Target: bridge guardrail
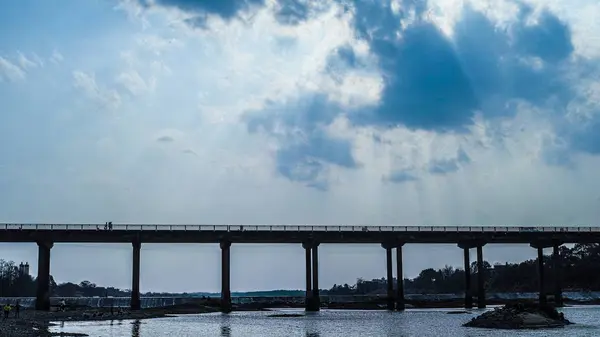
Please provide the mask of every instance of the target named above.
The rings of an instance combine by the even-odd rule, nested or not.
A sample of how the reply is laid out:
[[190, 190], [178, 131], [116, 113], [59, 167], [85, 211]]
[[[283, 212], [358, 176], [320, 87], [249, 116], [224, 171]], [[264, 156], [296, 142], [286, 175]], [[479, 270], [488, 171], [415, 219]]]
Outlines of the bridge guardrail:
[[[482, 226], [399, 226], [343, 225], [332, 226], [328, 225], [213, 225], [191, 224], [112, 224], [112, 231], [226, 231], [230, 232], [243, 231], [276, 231], [333, 232], [479, 232], [566, 232], [600, 232], [600, 226]], [[105, 224], [29, 224], [5, 223], [0, 225], [0, 230], [75, 230], [86, 231], [105, 230]]]

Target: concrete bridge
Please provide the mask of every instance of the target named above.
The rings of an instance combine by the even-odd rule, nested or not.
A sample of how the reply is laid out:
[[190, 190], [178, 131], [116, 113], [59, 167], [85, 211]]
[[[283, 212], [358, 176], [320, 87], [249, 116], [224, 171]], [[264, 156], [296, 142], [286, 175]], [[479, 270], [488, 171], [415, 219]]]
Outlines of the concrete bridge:
[[[389, 310], [405, 310], [402, 265], [402, 246], [408, 243], [431, 244], [457, 244], [464, 252], [464, 270], [470, 270], [469, 250], [474, 248], [477, 252], [477, 270], [483, 270], [483, 247], [487, 244], [502, 244], [515, 243], [528, 244], [537, 250], [540, 263], [539, 267], [540, 289], [544, 289], [543, 248], [553, 247], [552, 263], [554, 272], [559, 273], [559, 246], [566, 243], [600, 243], [600, 226], [593, 227], [505, 226], [468, 227], [462, 226], [370, 226], [342, 225], [338, 226], [306, 225], [231, 225], [97, 224], [0, 224], [0, 242], [35, 242], [39, 247], [36, 300], [35, 307], [39, 310], [50, 310], [49, 286], [50, 266], [50, 253], [54, 243], [76, 242], [113, 243], [131, 243], [133, 248], [132, 290], [130, 302], [131, 309], [140, 310], [140, 253], [142, 243], [219, 243], [222, 255], [221, 294], [222, 309], [227, 312], [231, 310], [230, 269], [230, 246], [236, 243], [293, 243], [301, 245], [305, 251], [306, 287], [305, 306], [307, 311], [318, 311], [320, 306], [318, 267], [318, 248], [320, 244], [380, 244], [386, 251], [387, 279], [387, 306]], [[465, 273], [465, 308], [473, 307], [473, 295], [477, 296], [477, 306], [483, 309], [486, 305], [485, 300], [484, 277], [478, 277], [477, 294], [471, 294], [471, 273]], [[554, 297], [557, 304], [562, 304], [561, 285], [557, 283], [554, 287]], [[396, 253], [396, 288], [393, 284], [393, 249]], [[540, 291], [539, 302], [546, 302], [546, 294]]]

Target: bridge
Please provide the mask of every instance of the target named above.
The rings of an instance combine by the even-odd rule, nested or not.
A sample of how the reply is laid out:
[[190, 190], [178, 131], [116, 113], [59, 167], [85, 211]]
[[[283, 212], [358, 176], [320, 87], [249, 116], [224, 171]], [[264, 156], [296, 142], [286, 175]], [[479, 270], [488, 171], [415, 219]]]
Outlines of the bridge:
[[[131, 243], [133, 248], [132, 288], [130, 306], [133, 311], [141, 308], [139, 283], [140, 279], [140, 259], [142, 243], [219, 243], [221, 250], [221, 304], [223, 312], [231, 312], [232, 302], [230, 286], [230, 248], [232, 244], [241, 243], [263, 244], [280, 243], [301, 244], [305, 251], [306, 286], [305, 307], [307, 311], [318, 311], [321, 303], [318, 282], [318, 248], [320, 244], [380, 244], [386, 251], [387, 283], [387, 309], [392, 310], [405, 310], [402, 265], [403, 261], [402, 248], [406, 243], [434, 244], [457, 244], [464, 252], [464, 269], [470, 270], [470, 249], [477, 249], [477, 270], [481, 271], [475, 295], [471, 290], [471, 272], [465, 273], [465, 308], [473, 308], [473, 297], [477, 297], [477, 305], [480, 309], [485, 307], [483, 247], [487, 244], [506, 244], [513, 243], [528, 244], [537, 250], [539, 263], [538, 270], [540, 283], [539, 302], [547, 302], [544, 280], [543, 249], [553, 247], [552, 262], [554, 273], [560, 273], [559, 248], [563, 243], [600, 243], [600, 226], [440, 226], [383, 226], [349, 225], [330, 226], [316, 225], [200, 225], [178, 224], [34, 224], [0, 223], [0, 242], [36, 242], [39, 249], [35, 308], [39, 310], [50, 310], [49, 288], [50, 266], [50, 251], [55, 243]], [[562, 306], [561, 285], [557, 282], [554, 286], [554, 302]], [[393, 249], [396, 253], [396, 287], [393, 283]]]

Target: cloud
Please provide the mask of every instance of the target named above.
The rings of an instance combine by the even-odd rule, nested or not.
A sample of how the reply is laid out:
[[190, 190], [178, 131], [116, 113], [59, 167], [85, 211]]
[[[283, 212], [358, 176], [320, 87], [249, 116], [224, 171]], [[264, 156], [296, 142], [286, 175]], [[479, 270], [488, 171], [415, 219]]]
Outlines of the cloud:
[[51, 58], [50, 56], [50, 61], [56, 64], [60, 63], [60, 62], [64, 61], [64, 58], [62, 54], [56, 50], [55, 49], [52, 53]]
[[408, 171], [396, 171], [389, 175], [390, 176], [385, 176], [384, 179], [385, 180], [396, 183], [402, 183], [406, 182], [417, 181], [419, 177], [417, 177], [410, 172]]
[[15, 81], [19, 81], [24, 80], [26, 76], [25, 71], [18, 66], [11, 62], [5, 58], [0, 56], [0, 80], [3, 79], [14, 82]]
[[158, 138], [157, 139], [158, 142], [169, 143], [174, 141], [175, 139], [173, 137], [165, 135]]
[[457, 158], [448, 159], [444, 159], [434, 160], [430, 163], [429, 168], [429, 172], [435, 174], [439, 174], [450, 173], [455, 172], [459, 170], [461, 164], [467, 164], [471, 161], [469, 156], [460, 148], [456, 157]]
[[35, 62], [30, 60], [24, 55], [20, 52], [18, 52], [18, 60], [19, 64], [22, 69], [34, 68], [38, 66], [38, 63]]
[[101, 108], [112, 109], [118, 108], [121, 103], [121, 99], [119, 93], [114, 90], [107, 89], [100, 87], [96, 82], [95, 74], [88, 74], [81, 71], [74, 71], [72, 75], [73, 77], [73, 85], [80, 90], [90, 99], [99, 104]]
[[[28, 80], [15, 86], [2, 70], [3, 112], [0, 116], [0, 142], [12, 145], [0, 147], [3, 169], [0, 184], [5, 197], [0, 204], [4, 218], [11, 221], [72, 222], [260, 223], [497, 225], [502, 224], [592, 224], [599, 216], [598, 137], [600, 90], [598, 85], [600, 46], [597, 42], [597, 5], [586, 1], [527, 1], [441, 0], [419, 1], [282, 1], [209, 3], [164, 1], [124, 1], [115, 11], [112, 5], [84, 2], [81, 9], [96, 13], [97, 23], [66, 32], [48, 23], [46, 33], [62, 38], [48, 49], [40, 32], [10, 27], [21, 35], [1, 46], [5, 60], [22, 71]], [[332, 275], [323, 275], [325, 284], [367, 275], [381, 276], [366, 255], [382, 258], [380, 248], [331, 247], [331, 252], [322, 256]], [[147, 245], [149, 259], [180, 268], [173, 246], [163, 248]], [[17, 51], [38, 65], [37, 54], [49, 63], [54, 47], [65, 56], [60, 66], [24, 68]], [[460, 250], [455, 260], [430, 260], [421, 248], [415, 246], [412, 273], [437, 263], [460, 263]], [[276, 280], [239, 278], [239, 287], [270, 287]], [[265, 265], [280, 266], [279, 256], [265, 247]], [[251, 247], [235, 246], [237, 256], [257, 258]], [[171, 282], [153, 276], [145, 281], [152, 289]], [[114, 261], [130, 253], [129, 248], [121, 255], [106, 249], [107, 260]], [[354, 254], [364, 268], [350, 268], [347, 254]], [[297, 252], [302, 265], [302, 250], [296, 245], [282, 248], [281, 252]], [[212, 281], [200, 284], [182, 279], [180, 287], [208, 286]], [[118, 113], [84, 113], [98, 108], [116, 109]], [[217, 246], [206, 247], [207, 254], [218, 254]], [[64, 278], [80, 275], [62, 268]], [[109, 281], [104, 272], [90, 277]], [[240, 274], [249, 273], [243, 263], [237, 267]], [[443, 257], [457, 249], [439, 249]], [[75, 264], [65, 252], [64, 261]]]
[[131, 70], [131, 71], [122, 73], [117, 76], [116, 81], [129, 91], [132, 95], [136, 96], [144, 94], [154, 90], [156, 83], [156, 78], [151, 78], [147, 81], [143, 79], [137, 71]]

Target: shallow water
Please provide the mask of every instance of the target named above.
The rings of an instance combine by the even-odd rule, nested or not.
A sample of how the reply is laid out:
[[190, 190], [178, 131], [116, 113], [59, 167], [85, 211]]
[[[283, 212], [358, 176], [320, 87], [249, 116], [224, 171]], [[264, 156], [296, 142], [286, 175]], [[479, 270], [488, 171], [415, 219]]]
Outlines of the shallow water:
[[[455, 309], [424, 309], [393, 313], [382, 311], [370, 311], [326, 310], [303, 317], [289, 318], [279, 318], [267, 317], [273, 312], [238, 312], [226, 315], [218, 313], [214, 314], [188, 315], [171, 318], [150, 319], [142, 321], [68, 322], [61, 326], [54, 327], [51, 331], [82, 332], [94, 336], [128, 337], [187, 336], [252, 337], [258, 336], [347, 337], [383, 336], [392, 337], [409, 336], [430, 337], [451, 336], [507, 336], [507, 331], [470, 328], [465, 328], [460, 325], [483, 311], [473, 310], [467, 314], [446, 314]], [[526, 331], [510, 331], [511, 337], [526, 336], [600, 336], [600, 306], [581, 306], [563, 309], [565, 316], [578, 324], [561, 329]], [[285, 312], [302, 312], [299, 310], [285, 310]]]

